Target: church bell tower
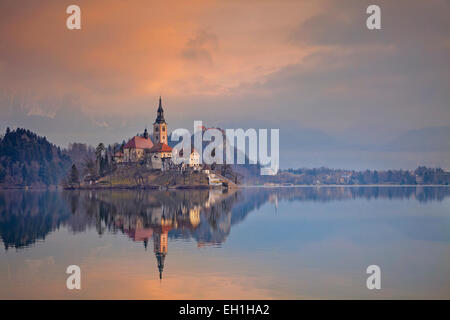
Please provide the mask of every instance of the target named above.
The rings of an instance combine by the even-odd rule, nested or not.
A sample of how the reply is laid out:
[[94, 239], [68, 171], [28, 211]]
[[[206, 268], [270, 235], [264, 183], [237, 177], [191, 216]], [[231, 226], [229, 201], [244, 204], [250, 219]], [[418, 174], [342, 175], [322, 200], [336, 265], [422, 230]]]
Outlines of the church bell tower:
[[162, 143], [167, 144], [168, 144], [167, 135], [167, 124], [164, 118], [164, 111], [162, 107], [162, 105], [161, 96], [159, 99], [159, 106], [157, 112], [157, 116], [155, 121], [153, 125], [153, 136], [154, 144]]

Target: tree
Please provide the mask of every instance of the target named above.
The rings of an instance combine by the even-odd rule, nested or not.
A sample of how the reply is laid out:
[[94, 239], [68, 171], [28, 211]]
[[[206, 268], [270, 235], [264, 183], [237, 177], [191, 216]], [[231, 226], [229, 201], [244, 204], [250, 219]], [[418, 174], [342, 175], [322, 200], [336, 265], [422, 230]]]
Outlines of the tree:
[[62, 177], [66, 175], [71, 163], [69, 156], [63, 153], [60, 148], [48, 142], [46, 138], [37, 135], [29, 130], [19, 128], [13, 131], [9, 129], [0, 141], [0, 164], [6, 172], [4, 180], [11, 184], [23, 185], [44, 184], [44, 185], [57, 184]]
[[378, 184], [379, 182], [379, 178], [377, 170], [374, 170], [373, 177], [373, 182], [374, 184]]
[[94, 160], [89, 158], [85, 158], [84, 161], [84, 173], [91, 176], [95, 176], [97, 175], [96, 164]]
[[103, 155], [104, 150], [105, 152], [105, 147], [103, 143], [99, 143], [99, 145], [97, 147], [95, 152], [97, 163], [100, 164], [101, 159]]
[[38, 175], [40, 180], [47, 186], [50, 184], [49, 179], [48, 169], [47, 162], [45, 161], [43, 161], [39, 169]]
[[79, 173], [77, 168], [75, 164], [73, 164], [71, 168], [69, 179], [69, 183], [72, 184], [79, 184]]
[[101, 158], [100, 163], [100, 175], [103, 176], [106, 174], [108, 174], [110, 171], [110, 164], [109, 160], [108, 155], [109, 154], [105, 153], [105, 156]]
[[22, 179], [22, 183], [23, 185], [27, 185], [28, 179], [28, 172], [25, 165], [23, 165], [22, 168], [22, 173], [21, 171]]
[[103, 176], [105, 173], [106, 169], [106, 165], [105, 160], [107, 161], [103, 156], [103, 155], [105, 152], [105, 147], [103, 143], [99, 143], [99, 144], [96, 149], [95, 154], [96, 158], [96, 162], [98, 170], [100, 176]]
[[5, 169], [0, 165], [0, 183], [2, 183], [5, 179], [7, 173]]

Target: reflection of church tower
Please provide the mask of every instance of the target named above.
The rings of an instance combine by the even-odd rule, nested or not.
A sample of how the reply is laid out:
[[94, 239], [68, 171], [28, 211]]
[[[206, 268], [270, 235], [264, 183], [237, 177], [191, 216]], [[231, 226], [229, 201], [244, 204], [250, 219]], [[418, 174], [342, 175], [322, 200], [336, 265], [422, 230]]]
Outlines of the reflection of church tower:
[[166, 254], [167, 253], [161, 253], [157, 252], [156, 255], [158, 265], [159, 275], [160, 279], [162, 279], [162, 274], [164, 266], [164, 262]]
[[167, 124], [164, 118], [164, 111], [162, 107], [162, 106], [161, 96], [159, 99], [159, 106], [157, 112], [157, 117], [153, 125], [153, 140], [154, 144], [163, 143], [167, 144], [168, 143], [167, 136]]
[[155, 232], [153, 235], [154, 247], [154, 251], [157, 261], [160, 278], [161, 280], [162, 278], [162, 273], [164, 268], [164, 264], [165, 258], [167, 254], [168, 242], [168, 229], [163, 228], [160, 232]]

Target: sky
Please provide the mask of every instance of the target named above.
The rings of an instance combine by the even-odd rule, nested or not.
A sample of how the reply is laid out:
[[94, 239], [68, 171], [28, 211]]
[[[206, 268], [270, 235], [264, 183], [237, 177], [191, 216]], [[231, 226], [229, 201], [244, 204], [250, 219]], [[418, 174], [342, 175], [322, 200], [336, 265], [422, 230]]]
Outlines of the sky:
[[[349, 1], [270, 1], [266, 0], [232, 1], [64, 0], [1, 0], [0, 5], [0, 129], [26, 127], [62, 146], [74, 141], [92, 144], [121, 142], [151, 126], [156, 116], [158, 97], [162, 96], [169, 131], [179, 127], [193, 130], [193, 120], [202, 120], [207, 127], [236, 128], [280, 128], [280, 167], [320, 167], [367, 169], [413, 168], [420, 164], [450, 168], [450, 2], [445, 0]], [[66, 7], [75, 3], [81, 7], [81, 30], [67, 30]], [[381, 7], [381, 30], [368, 30], [366, 9], [370, 3]]]

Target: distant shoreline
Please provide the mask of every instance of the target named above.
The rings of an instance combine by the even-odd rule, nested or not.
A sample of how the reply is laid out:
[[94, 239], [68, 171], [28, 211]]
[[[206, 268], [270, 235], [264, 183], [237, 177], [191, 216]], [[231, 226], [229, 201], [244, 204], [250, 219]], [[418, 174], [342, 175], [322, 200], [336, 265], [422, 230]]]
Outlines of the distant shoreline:
[[[0, 186], [0, 191], [7, 190], [26, 190], [41, 191], [48, 190], [52, 191], [65, 190], [156, 190], [162, 191], [171, 190], [203, 190], [226, 189], [228, 188], [208, 185], [189, 185], [167, 186], [150, 185], [146, 186], [86, 186], [69, 188], [60, 186], [56, 187], [54, 186], [46, 188], [44, 187], [8, 187]], [[386, 184], [366, 185], [345, 185], [331, 184], [329, 185], [237, 185], [230, 189], [261, 188], [271, 189], [278, 188], [333, 188], [342, 187], [346, 188], [375, 187], [396, 187], [394, 188], [403, 187], [450, 187], [450, 185], [431, 184], [423, 185], [402, 185], [396, 184], [390, 185]]]
[[345, 185], [333, 184], [311, 185], [303, 184], [301, 185], [245, 185], [239, 186], [237, 187], [266, 188], [281, 188], [304, 187], [316, 187], [314, 188], [321, 187], [450, 187], [450, 185], [438, 184], [417, 185], [413, 185], [409, 184], [410, 185], [392, 184], [387, 184], [353, 185]]

